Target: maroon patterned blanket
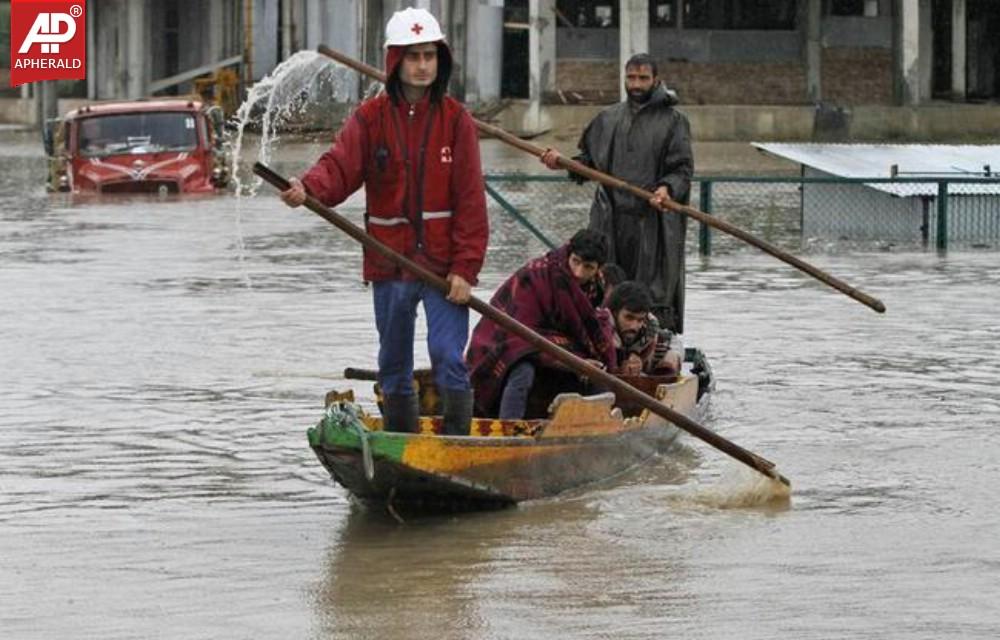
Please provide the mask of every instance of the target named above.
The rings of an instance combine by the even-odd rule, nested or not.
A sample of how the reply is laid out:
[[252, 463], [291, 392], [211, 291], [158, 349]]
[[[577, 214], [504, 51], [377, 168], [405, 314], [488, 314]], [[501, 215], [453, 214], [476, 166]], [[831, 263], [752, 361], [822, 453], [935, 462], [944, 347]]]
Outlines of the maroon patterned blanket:
[[[590, 283], [586, 290], [576, 281], [568, 267], [568, 244], [528, 263], [516, 272], [497, 290], [490, 303], [556, 344], [582, 357], [601, 361], [610, 369], [617, 367], [613, 323], [605, 310], [597, 310], [592, 301], [603, 299], [599, 283]], [[538, 349], [519, 337], [510, 334], [487, 318], [482, 318], [474, 329], [466, 357], [475, 394], [477, 415], [495, 415], [507, 373], [520, 359], [538, 355]], [[539, 362], [544, 366], [558, 366], [550, 359], [539, 356]]]

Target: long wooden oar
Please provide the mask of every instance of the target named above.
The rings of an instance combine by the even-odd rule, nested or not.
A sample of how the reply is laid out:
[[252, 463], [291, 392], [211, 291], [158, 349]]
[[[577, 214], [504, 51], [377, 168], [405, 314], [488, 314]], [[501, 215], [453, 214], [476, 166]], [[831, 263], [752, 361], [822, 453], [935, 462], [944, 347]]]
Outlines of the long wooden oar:
[[[670, 200], [662, 210], [686, 215], [739, 239], [810, 275], [824, 283], [880, 313], [885, 312], [885, 306], [881, 301], [835, 277], [732, 224], [687, 205]], [[560, 156], [559, 163], [563, 168], [608, 187], [626, 191], [646, 201], [655, 195], [647, 190], [631, 184], [566, 157]], [[498, 127], [478, 120], [474, 121], [479, 130], [525, 152], [540, 157], [545, 153], [546, 149], [515, 136]], [[318, 52], [381, 82], [385, 82], [384, 72], [320, 44]]]
[[[677, 412], [650, 396], [556, 345], [500, 310], [473, 296], [468, 302], [468, 306], [513, 334], [520, 337], [558, 361], [571, 370], [612, 391], [620, 398], [626, 399], [664, 418], [684, 430], [765, 475], [790, 487], [790, 482], [777, 471], [773, 463], [722, 437], [684, 415]], [[444, 294], [451, 290], [447, 281], [371, 237], [332, 209], [325, 206], [311, 195], [307, 197], [304, 205], [359, 242], [368, 250], [375, 251]], [[258, 161], [253, 168], [253, 172], [281, 191], [289, 189], [291, 185], [287, 180]]]

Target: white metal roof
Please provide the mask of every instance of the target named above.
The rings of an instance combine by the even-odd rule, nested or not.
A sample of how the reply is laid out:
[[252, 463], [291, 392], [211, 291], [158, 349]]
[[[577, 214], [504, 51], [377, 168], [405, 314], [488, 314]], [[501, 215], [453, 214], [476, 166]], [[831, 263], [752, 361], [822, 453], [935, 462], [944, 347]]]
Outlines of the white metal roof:
[[[993, 178], [985, 179], [983, 183], [957, 183], [949, 186], [949, 194], [976, 195], [1000, 195], [1000, 182], [995, 181], [1000, 175], [1000, 145], [867, 144], [785, 143], [751, 143], [755, 148], [838, 177], [859, 178], [890, 178], [893, 164], [897, 166], [899, 178], [982, 178], [985, 166], [989, 166]], [[872, 188], [899, 196], [937, 195], [937, 183], [865, 183]]]

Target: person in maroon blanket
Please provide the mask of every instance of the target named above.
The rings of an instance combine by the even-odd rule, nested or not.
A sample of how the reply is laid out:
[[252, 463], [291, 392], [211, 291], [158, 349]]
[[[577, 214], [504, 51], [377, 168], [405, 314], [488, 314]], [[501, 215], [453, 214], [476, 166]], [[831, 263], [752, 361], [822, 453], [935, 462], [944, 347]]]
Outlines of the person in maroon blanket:
[[[606, 311], [598, 308], [603, 300], [603, 290], [598, 273], [608, 254], [608, 240], [602, 233], [585, 229], [576, 233], [568, 244], [531, 261], [517, 271], [497, 290], [490, 303], [551, 341], [600, 367], [614, 369], [617, 361], [611, 317]], [[529, 395], [536, 380], [567, 379], [576, 380], [575, 374], [566, 377], [564, 367], [518, 336], [512, 335], [489, 319], [483, 317], [475, 328], [466, 356], [475, 393], [477, 415], [513, 419], [526, 418]]]
[[393, 14], [386, 27], [386, 87], [383, 93], [362, 103], [346, 121], [332, 146], [301, 179], [281, 196], [289, 206], [300, 206], [308, 193], [328, 206], [338, 205], [364, 184], [367, 207], [365, 225], [368, 234], [449, 281], [447, 297], [375, 252], [364, 252], [363, 278], [373, 284], [375, 318], [379, 336], [378, 375], [387, 430], [412, 432], [418, 429], [418, 403], [413, 384], [413, 347], [417, 304], [423, 303], [428, 329], [428, 348], [436, 385], [442, 397], [444, 433], [468, 436], [474, 402], [463, 353], [468, 337], [468, 300], [483, 263], [488, 239], [488, 224], [477, 132], [473, 119], [460, 103], [445, 94], [452, 67], [452, 56], [435, 18], [423, 9], [406, 9]]

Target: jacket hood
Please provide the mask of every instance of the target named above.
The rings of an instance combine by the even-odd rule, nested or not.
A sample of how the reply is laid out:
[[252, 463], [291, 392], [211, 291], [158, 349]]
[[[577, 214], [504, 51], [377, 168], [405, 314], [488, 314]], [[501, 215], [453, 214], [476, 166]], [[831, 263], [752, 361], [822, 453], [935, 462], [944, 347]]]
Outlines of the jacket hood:
[[[437, 76], [430, 88], [431, 100], [440, 100], [446, 91], [449, 83], [453, 65], [451, 49], [443, 39], [434, 43], [437, 47], [438, 57], [438, 63]], [[405, 46], [391, 46], [386, 49], [386, 62], [385, 67], [386, 79], [386, 90], [393, 99], [397, 100], [401, 98], [401, 81], [399, 77], [399, 68], [408, 47], [413, 45]]]
[[662, 81], [657, 84], [649, 101], [643, 105], [644, 107], [659, 104], [672, 107], [679, 104], [679, 97], [675, 91], [667, 88]]

